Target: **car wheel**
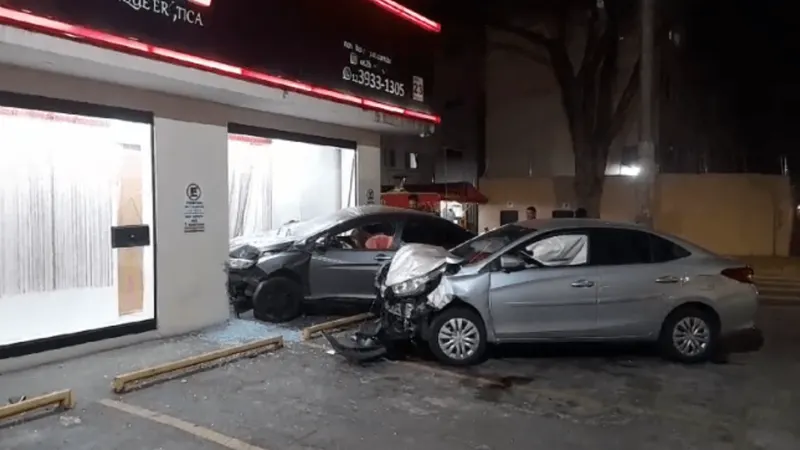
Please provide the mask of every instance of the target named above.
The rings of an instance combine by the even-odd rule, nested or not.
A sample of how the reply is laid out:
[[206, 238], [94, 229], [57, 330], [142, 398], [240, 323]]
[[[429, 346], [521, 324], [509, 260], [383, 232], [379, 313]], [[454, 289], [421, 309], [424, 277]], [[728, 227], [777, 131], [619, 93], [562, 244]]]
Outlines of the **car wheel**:
[[697, 363], [707, 361], [714, 357], [718, 345], [719, 333], [716, 317], [711, 313], [697, 308], [687, 307], [678, 309], [669, 315], [662, 327], [659, 342], [663, 355], [669, 359], [685, 363]]
[[467, 308], [459, 307], [453, 307], [436, 316], [431, 324], [428, 344], [431, 350], [438, 360], [444, 364], [456, 366], [467, 366], [481, 362], [486, 352], [487, 347], [485, 326], [479, 314]]
[[302, 287], [295, 281], [285, 277], [278, 276], [265, 280], [258, 285], [253, 296], [253, 313], [256, 318], [263, 321], [272, 322], [285, 322], [300, 316], [303, 297]]

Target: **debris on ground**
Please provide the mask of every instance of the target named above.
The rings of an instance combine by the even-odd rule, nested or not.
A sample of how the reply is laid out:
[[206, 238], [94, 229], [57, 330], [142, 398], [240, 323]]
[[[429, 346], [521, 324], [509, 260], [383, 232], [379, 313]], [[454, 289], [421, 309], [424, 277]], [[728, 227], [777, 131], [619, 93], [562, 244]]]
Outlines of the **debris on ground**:
[[269, 324], [247, 320], [231, 319], [225, 325], [200, 333], [199, 338], [205, 341], [224, 346], [245, 344], [251, 342], [281, 335], [285, 341], [298, 342], [301, 340], [301, 334], [299, 330], [295, 330], [276, 324]]
[[24, 395], [21, 396], [11, 397], [8, 398], [8, 404], [16, 404], [26, 400], [28, 398]]
[[75, 416], [63, 415], [59, 417], [59, 421], [61, 425], [65, 427], [69, 427], [77, 425], [81, 425], [82, 421], [79, 417]]

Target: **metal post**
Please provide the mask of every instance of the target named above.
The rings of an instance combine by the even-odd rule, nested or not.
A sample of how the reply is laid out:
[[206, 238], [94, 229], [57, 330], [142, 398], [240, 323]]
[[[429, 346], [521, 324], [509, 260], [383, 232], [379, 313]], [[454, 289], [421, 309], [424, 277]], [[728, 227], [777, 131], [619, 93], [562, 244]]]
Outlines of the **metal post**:
[[653, 219], [652, 215], [654, 187], [656, 180], [655, 148], [653, 131], [654, 125], [654, 103], [653, 99], [654, 87], [654, 28], [655, 0], [641, 0], [641, 25], [642, 29], [640, 78], [641, 96], [641, 108], [639, 124], [639, 142], [638, 146], [639, 164], [641, 169], [637, 192], [638, 209], [636, 221], [648, 226], [653, 226]]

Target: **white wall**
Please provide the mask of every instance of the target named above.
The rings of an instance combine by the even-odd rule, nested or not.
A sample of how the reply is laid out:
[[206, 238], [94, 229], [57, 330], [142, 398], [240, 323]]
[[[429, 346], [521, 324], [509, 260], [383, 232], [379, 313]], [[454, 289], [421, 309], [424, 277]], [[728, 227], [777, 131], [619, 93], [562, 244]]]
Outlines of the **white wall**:
[[[377, 133], [180, 97], [54, 74], [0, 65], [0, 90], [153, 112], [155, 116], [155, 158], [158, 331], [103, 341], [17, 358], [0, 361], [0, 372], [12, 370], [150, 339], [183, 333], [225, 321], [229, 317], [223, 268], [228, 246], [227, 163], [227, 124], [235, 123], [358, 142], [357, 204], [366, 204], [366, 191], [370, 188], [374, 189], [376, 203], [380, 202], [380, 139]], [[202, 188], [206, 211], [206, 232], [183, 234], [183, 209], [186, 185], [191, 182], [197, 182]]]
[[[225, 289], [225, 276], [223, 269], [228, 250], [228, 214], [227, 127], [180, 121], [156, 117], [154, 131], [155, 150], [157, 307], [159, 331], [165, 334], [182, 333], [226, 320], [229, 312]], [[205, 211], [205, 233], [184, 233], [183, 205], [186, 199], [186, 188], [189, 183], [196, 183], [201, 187]]]
[[380, 204], [381, 180], [381, 154], [379, 146], [375, 145], [358, 145], [356, 152], [357, 167], [356, 200], [356, 205], [364, 205], [370, 203], [369, 193], [371, 189], [373, 197], [371, 201], [375, 204]]

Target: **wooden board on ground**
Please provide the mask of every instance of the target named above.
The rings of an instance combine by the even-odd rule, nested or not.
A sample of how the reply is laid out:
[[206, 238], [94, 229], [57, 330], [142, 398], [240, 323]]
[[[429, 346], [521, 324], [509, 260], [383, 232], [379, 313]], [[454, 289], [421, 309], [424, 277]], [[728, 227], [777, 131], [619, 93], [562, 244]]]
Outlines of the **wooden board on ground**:
[[324, 331], [336, 331], [351, 327], [374, 317], [374, 315], [370, 313], [364, 313], [353, 316], [338, 319], [331, 321], [325, 322], [308, 327], [302, 330], [302, 336], [303, 340], [309, 340]]
[[0, 421], [11, 419], [19, 415], [35, 411], [48, 407], [53, 407], [65, 409], [70, 409], [74, 407], [74, 398], [71, 390], [61, 390], [28, 399], [8, 405], [0, 406]]
[[163, 364], [116, 376], [113, 381], [112, 386], [114, 392], [121, 393], [132, 390], [147, 382], [155, 379], [164, 380], [220, 365], [244, 357], [250, 357], [282, 348], [284, 344], [282, 336], [258, 341], [238, 346], [222, 349], [168, 363]]

